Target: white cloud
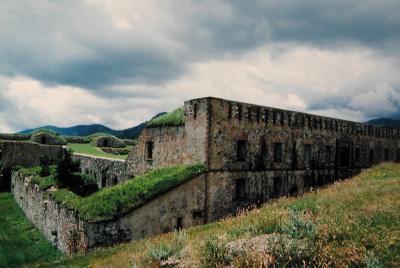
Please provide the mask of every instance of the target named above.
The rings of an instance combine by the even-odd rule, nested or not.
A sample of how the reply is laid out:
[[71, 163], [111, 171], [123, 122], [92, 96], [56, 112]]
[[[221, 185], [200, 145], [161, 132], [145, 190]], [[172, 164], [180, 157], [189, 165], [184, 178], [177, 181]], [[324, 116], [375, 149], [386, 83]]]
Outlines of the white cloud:
[[398, 1], [386, 0], [376, 3], [370, 0], [362, 3], [341, 0], [325, 4], [305, 0], [293, 1], [282, 0], [277, 3], [256, 0], [252, 2], [213, 0], [198, 1], [154, 0], [126, 0], [16, 1], [0, 1], [0, 131], [13, 131], [46, 124], [66, 126], [82, 123], [103, 123], [115, 128], [126, 128], [142, 122], [158, 112], [171, 110], [191, 98], [213, 96], [295, 110], [307, 111], [349, 119], [359, 120], [398, 113], [400, 105], [400, 63], [396, 45], [400, 39], [400, 20], [396, 16], [400, 7]]
[[[2, 113], [11, 115], [8, 120], [3, 120], [0, 131], [8, 131], [48, 124], [63, 126], [86, 123], [102, 123], [118, 129], [127, 128], [147, 120], [158, 112], [171, 110], [183, 104], [184, 100], [200, 97], [212, 96], [301, 111], [307, 111], [323, 115], [359, 121], [375, 116], [388, 115], [397, 111], [400, 100], [400, 94], [394, 87], [400, 84], [398, 75], [399, 69], [394, 63], [376, 55], [370, 49], [358, 47], [335, 51], [302, 46], [283, 45], [282, 48], [267, 46], [244, 54], [240, 57], [228, 56], [218, 60], [213, 60], [192, 64], [186, 75], [163, 85], [135, 84], [109, 87], [105, 92], [88, 91], [78, 87], [62, 86], [47, 86], [33, 79], [22, 77], [3, 79], [3, 86], [0, 92], [3, 99], [9, 100], [10, 104], [8, 110]], [[279, 48], [280, 54], [274, 53]]]

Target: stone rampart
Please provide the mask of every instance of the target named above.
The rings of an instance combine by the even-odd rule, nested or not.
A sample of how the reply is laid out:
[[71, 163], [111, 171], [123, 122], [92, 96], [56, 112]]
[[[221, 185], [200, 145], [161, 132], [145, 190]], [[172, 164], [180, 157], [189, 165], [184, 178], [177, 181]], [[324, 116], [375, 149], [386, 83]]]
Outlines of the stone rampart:
[[99, 188], [109, 187], [119, 183], [125, 181], [129, 178], [126, 173], [126, 164], [124, 160], [105, 158], [86, 155], [74, 153], [72, 157], [76, 160], [80, 160], [82, 172], [90, 175], [96, 178], [97, 182]]
[[0, 159], [4, 168], [10, 168], [16, 165], [20, 165], [24, 167], [30, 167], [40, 165], [40, 157], [46, 157], [50, 160], [56, 161], [63, 157], [63, 146], [46, 145], [42, 145], [37, 143], [29, 142], [4, 141], [0, 141]]
[[17, 171], [12, 173], [12, 181], [11, 190], [16, 201], [27, 217], [45, 236], [54, 245], [66, 254], [83, 253], [100, 246], [110, 246], [115, 244], [144, 238], [172, 230], [201, 224], [204, 222], [203, 215], [205, 201], [205, 174], [200, 174], [171, 190], [149, 201], [145, 204], [123, 216], [109, 221], [89, 222], [81, 219], [75, 211], [68, 208], [62, 203], [58, 203], [51, 197], [50, 192], [56, 189], [50, 189], [46, 191], [40, 190], [38, 186], [32, 183], [30, 177], [24, 177]]

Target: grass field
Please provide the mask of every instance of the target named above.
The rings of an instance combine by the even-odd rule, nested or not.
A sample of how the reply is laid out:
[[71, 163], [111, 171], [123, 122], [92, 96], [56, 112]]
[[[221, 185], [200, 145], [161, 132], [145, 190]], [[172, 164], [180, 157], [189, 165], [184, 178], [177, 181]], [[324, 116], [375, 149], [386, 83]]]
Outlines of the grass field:
[[34, 227], [25, 217], [22, 211], [18, 206], [10, 193], [0, 193], [0, 267], [19, 267], [23, 264], [34, 262], [54, 260], [61, 255], [44, 237], [41, 232]]
[[[77, 267], [87, 266], [94, 267], [159, 267], [160, 261], [172, 257], [179, 260], [187, 267], [222, 267], [230, 265], [234, 267], [259, 267], [263, 264], [272, 263], [279, 267], [400, 267], [400, 166], [396, 164], [383, 164], [365, 172], [356, 177], [298, 197], [282, 198], [236, 217], [175, 233], [171, 233], [140, 241], [105, 249], [99, 249], [85, 256], [63, 257], [55, 261], [41, 262], [37, 265], [52, 267], [58, 266]], [[252, 246], [235, 252], [228, 251], [227, 244], [233, 241], [246, 241], [263, 237], [262, 245], [267, 247], [267, 252], [261, 253], [251, 250]]]
[[[109, 154], [104, 152], [99, 148], [90, 144], [77, 144], [71, 143], [66, 146], [70, 148], [76, 153], [90, 155], [101, 157], [116, 159], [124, 160], [126, 159], [128, 155], [117, 155]], [[125, 148], [131, 150], [133, 146], [128, 146]]]

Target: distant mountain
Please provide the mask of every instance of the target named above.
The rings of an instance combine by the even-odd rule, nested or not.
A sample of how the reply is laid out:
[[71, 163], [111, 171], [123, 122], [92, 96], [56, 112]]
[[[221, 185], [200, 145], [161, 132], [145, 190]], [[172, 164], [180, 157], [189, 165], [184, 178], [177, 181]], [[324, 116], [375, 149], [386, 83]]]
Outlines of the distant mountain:
[[[138, 137], [145, 126], [147, 122], [145, 122], [136, 126], [122, 130], [114, 130], [106, 126], [99, 124], [84, 125], [80, 125], [69, 127], [63, 128], [49, 125], [31, 129], [25, 130], [18, 132], [24, 134], [29, 134], [37, 130], [42, 129], [47, 129], [55, 132], [61, 135], [70, 136], [86, 136], [91, 135], [97, 133], [104, 133], [116, 136], [116, 137], [121, 138], [134, 139]], [[165, 114], [165, 112], [156, 115], [152, 119]]]
[[365, 123], [373, 125], [379, 127], [399, 128], [400, 128], [400, 120], [389, 118], [376, 118], [378, 119], [373, 119], [366, 122]]

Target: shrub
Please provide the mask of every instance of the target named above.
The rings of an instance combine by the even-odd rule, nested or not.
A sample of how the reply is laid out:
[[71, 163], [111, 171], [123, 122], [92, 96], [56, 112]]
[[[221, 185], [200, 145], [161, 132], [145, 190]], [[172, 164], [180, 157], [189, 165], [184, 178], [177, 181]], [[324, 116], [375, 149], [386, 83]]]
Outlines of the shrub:
[[202, 266], [207, 267], [220, 267], [229, 265], [233, 261], [233, 256], [229, 254], [224, 241], [219, 240], [216, 236], [212, 236], [205, 240], [204, 244], [201, 249], [201, 262]]
[[152, 247], [149, 251], [149, 256], [153, 259], [159, 261], [167, 260], [168, 258], [172, 256], [174, 252], [173, 251], [172, 247], [169, 247], [171, 246], [164, 244], [162, 244], [156, 247]]
[[45, 177], [50, 175], [50, 166], [51, 162], [49, 158], [46, 156], [42, 156], [44, 157], [40, 157], [39, 162], [40, 160], [40, 164], [41, 170], [39, 174], [41, 177]]
[[72, 174], [76, 172], [80, 171], [80, 161], [78, 160], [76, 161], [72, 159], [72, 150], [68, 149], [64, 151], [64, 157], [60, 160], [57, 163], [57, 167], [56, 171], [57, 177], [60, 181], [62, 183], [68, 184], [67, 183], [68, 177]]
[[44, 190], [48, 189], [53, 186], [56, 186], [57, 184], [57, 180], [53, 175], [49, 175], [44, 177], [38, 176], [33, 176], [31, 182], [39, 186], [39, 189]]
[[160, 116], [153, 119], [146, 123], [146, 127], [151, 127], [170, 126], [179, 126], [184, 125], [184, 112], [183, 107], [179, 107], [171, 112]]
[[286, 225], [284, 225], [282, 229], [283, 233], [284, 233], [290, 236], [291, 238], [300, 239], [304, 238], [308, 239], [313, 240], [316, 238], [317, 234], [317, 229], [315, 225], [311, 221], [305, 220], [300, 216], [296, 213], [292, 211], [291, 210], [289, 214], [290, 218], [290, 223]]
[[156, 261], [158, 262], [166, 260], [171, 257], [174, 256], [178, 256], [182, 250], [184, 245], [187, 240], [187, 235], [185, 230], [181, 230], [179, 231], [175, 231], [173, 235], [172, 241], [167, 243], [163, 242], [160, 244], [156, 246], [151, 247], [149, 250], [148, 254], [152, 261]]

